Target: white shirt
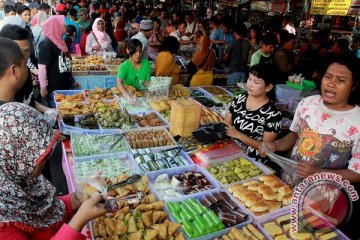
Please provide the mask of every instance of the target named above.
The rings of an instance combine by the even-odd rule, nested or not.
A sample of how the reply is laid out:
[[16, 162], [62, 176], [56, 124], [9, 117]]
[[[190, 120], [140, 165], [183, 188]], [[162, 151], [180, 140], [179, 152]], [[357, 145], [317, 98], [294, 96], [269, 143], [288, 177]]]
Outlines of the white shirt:
[[144, 34], [140, 31], [130, 39], [138, 39], [142, 44], [142, 58], [147, 59], [149, 58], [148, 49], [148, 41]]
[[[190, 33], [195, 34], [198, 30], [198, 23], [194, 21], [190, 24], [188, 22], [187, 27], [185, 32], [187, 33]], [[195, 24], [195, 29], [194, 27]], [[194, 32], [193, 30], [194, 28]]]
[[179, 31], [177, 30], [174, 31], [169, 35], [174, 37], [177, 38], [178, 41], [182, 40], [181, 39], [181, 35]]

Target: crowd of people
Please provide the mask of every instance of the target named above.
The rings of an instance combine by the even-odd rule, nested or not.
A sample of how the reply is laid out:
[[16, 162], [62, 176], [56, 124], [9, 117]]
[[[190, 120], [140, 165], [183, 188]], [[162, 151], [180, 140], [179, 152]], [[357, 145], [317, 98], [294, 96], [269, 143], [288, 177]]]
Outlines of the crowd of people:
[[[330, 31], [322, 30], [317, 32], [296, 51], [296, 31], [288, 17], [270, 26], [260, 26], [246, 22], [236, 24], [226, 15], [208, 13], [202, 17], [194, 11], [180, 12], [160, 5], [155, 6], [137, 2], [107, 2], [91, 1], [61, 2], [51, 6], [46, 3], [30, 2], [25, 4], [5, 1], [4, 10], [5, 16], [0, 23], [0, 144], [2, 150], [0, 154], [0, 239], [80, 239], [79, 230], [90, 220], [105, 213], [103, 205], [99, 203], [101, 196], [95, 196], [82, 203], [75, 193], [59, 198], [55, 197], [54, 187], [40, 173], [51, 153], [54, 145], [65, 137], [58, 131], [54, 131], [39, 112], [44, 113], [54, 108], [53, 91], [77, 88], [72, 75], [72, 54], [83, 55], [103, 55], [109, 52], [128, 57], [119, 67], [116, 85], [125, 97], [135, 99], [125, 88], [130, 85], [137, 90], [145, 90], [150, 84], [151, 75], [172, 77], [172, 84], [184, 83], [192, 87], [214, 84], [214, 65], [219, 64], [229, 67], [226, 85], [239, 85], [247, 89], [247, 94], [240, 94], [233, 99], [225, 119], [227, 135], [239, 141], [248, 155], [276, 169], [263, 152], [261, 146], [265, 145], [272, 151], [292, 151], [291, 158], [298, 161], [298, 175], [302, 178], [324, 171], [337, 173], [352, 184], [360, 184], [360, 124], [356, 119], [360, 119], [360, 101], [359, 56], [360, 40], [347, 38], [332, 39]], [[316, 82], [321, 94], [303, 99], [296, 110], [289, 134], [279, 139], [282, 115], [275, 105], [276, 84], [282, 84], [294, 73], [301, 73], [305, 78]], [[180, 69], [175, 60], [180, 48], [187, 45], [195, 45], [197, 48], [186, 67], [191, 75], [186, 83], [181, 82]], [[153, 74], [149, 57], [156, 61]]]

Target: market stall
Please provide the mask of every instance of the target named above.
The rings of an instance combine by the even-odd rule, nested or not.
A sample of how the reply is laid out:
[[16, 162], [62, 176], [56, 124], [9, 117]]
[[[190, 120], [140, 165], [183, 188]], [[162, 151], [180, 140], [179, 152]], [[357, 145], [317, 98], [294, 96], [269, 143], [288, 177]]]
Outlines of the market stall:
[[[347, 239], [345, 235], [311, 208], [304, 210], [301, 222], [316, 222], [316, 226], [308, 225], [303, 231], [294, 233], [290, 231], [290, 213], [293, 188], [281, 179], [275, 176], [272, 169], [246, 156], [235, 140], [226, 139], [215, 142], [203, 142], [191, 135], [194, 130], [209, 123], [219, 123], [223, 121], [229, 105], [234, 96], [247, 90], [234, 87], [223, 88], [218, 86], [187, 88], [182, 85], [170, 86], [166, 95], [156, 96], [142, 92], [132, 90], [137, 99], [133, 101], [123, 98], [116, 88], [108, 89], [97, 87], [93, 89], [66, 91], [56, 91], [55, 100], [62, 117], [59, 126], [63, 132], [70, 135], [70, 139], [63, 143], [63, 167], [69, 191], [74, 192], [76, 184], [102, 171], [108, 185], [121, 182], [120, 186], [110, 190], [107, 194], [112, 198], [125, 200], [119, 202], [117, 212], [94, 220], [88, 224], [91, 239], [235, 239], [316, 239], [328, 239], [332, 237]], [[278, 94], [278, 106], [288, 111], [289, 102], [285, 104], [281, 98], [287, 94], [302, 93], [303, 86], [294, 81], [285, 86]], [[144, 194], [135, 202], [131, 202], [138, 193]], [[135, 174], [140, 174], [140, 178], [130, 181]], [[299, 103], [294, 100], [293, 105]]]

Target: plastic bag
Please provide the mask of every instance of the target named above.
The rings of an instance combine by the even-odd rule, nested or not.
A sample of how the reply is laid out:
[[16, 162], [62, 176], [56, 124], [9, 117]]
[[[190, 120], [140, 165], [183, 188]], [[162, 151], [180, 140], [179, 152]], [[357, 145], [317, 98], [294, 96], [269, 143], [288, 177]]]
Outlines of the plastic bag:
[[82, 202], [83, 202], [89, 199], [93, 194], [97, 192], [101, 194], [105, 200], [108, 194], [107, 187], [107, 185], [104, 178], [100, 175], [96, 174], [98, 175], [87, 178], [84, 178], [77, 182], [76, 186], [75, 187], [76, 197]]
[[283, 169], [284, 172], [282, 176], [283, 180], [284, 180], [289, 184], [293, 186], [300, 182], [301, 178], [297, 175], [297, 162], [293, 160], [283, 157], [272, 152], [263, 144], [262, 143], [261, 149], [269, 158], [270, 160], [274, 162]]
[[59, 114], [59, 111], [55, 109], [50, 109], [46, 111], [45, 110], [44, 117], [44, 118], [51, 126], [52, 128], [55, 125], [57, 118]]

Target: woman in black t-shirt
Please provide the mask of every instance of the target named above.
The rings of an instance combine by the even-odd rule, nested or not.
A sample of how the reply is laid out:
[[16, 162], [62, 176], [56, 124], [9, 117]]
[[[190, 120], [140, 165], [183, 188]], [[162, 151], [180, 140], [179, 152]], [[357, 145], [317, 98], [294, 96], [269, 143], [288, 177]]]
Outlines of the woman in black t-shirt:
[[258, 151], [261, 141], [275, 141], [280, 130], [280, 123], [282, 118], [281, 113], [272, 102], [275, 96], [274, 76], [271, 65], [260, 65], [254, 65], [250, 70], [250, 75], [247, 81], [248, 94], [240, 94], [233, 99], [225, 119], [227, 135], [240, 141], [240, 143], [248, 156], [267, 164], [266, 158], [261, 158]]
[[48, 97], [48, 102], [52, 108], [54, 107], [53, 96], [52, 92], [55, 90], [68, 90], [72, 88], [73, 84], [71, 69], [71, 54], [68, 49], [66, 43], [63, 39], [62, 36], [66, 33], [65, 20], [64, 16], [58, 15], [60, 16], [52, 16], [45, 21], [43, 25], [44, 39], [39, 46], [39, 72], [40, 92], [43, 97]]

